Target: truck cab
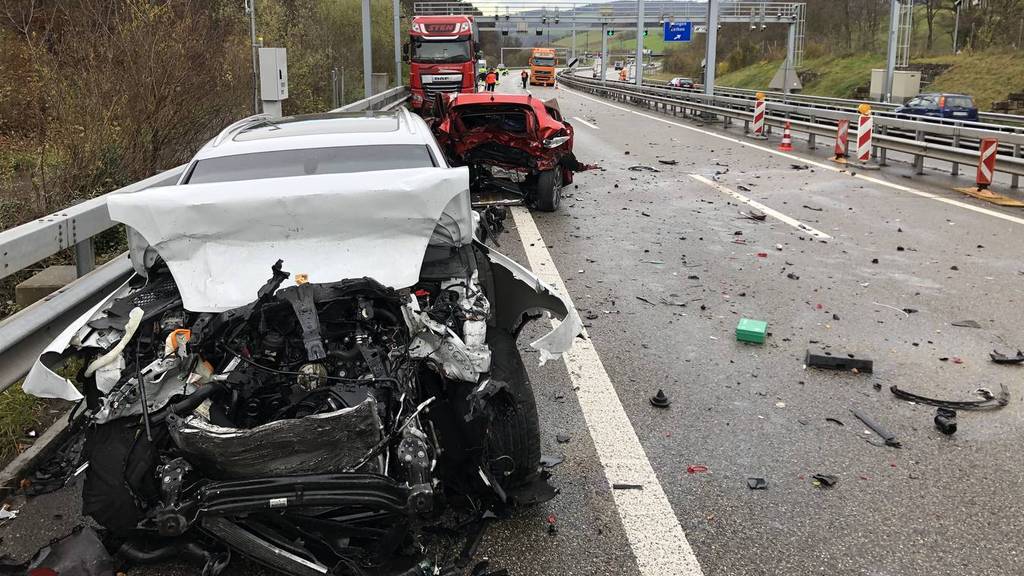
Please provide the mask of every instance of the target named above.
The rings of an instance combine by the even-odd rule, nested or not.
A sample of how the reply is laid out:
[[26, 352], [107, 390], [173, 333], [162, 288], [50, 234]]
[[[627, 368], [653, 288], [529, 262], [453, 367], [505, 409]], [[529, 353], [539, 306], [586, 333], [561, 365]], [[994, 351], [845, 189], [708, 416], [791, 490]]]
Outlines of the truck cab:
[[429, 105], [439, 93], [474, 93], [477, 86], [477, 30], [472, 16], [416, 16], [412, 19], [409, 43], [407, 53], [410, 64], [410, 87], [412, 108], [418, 111]]
[[555, 68], [557, 63], [556, 52], [554, 48], [533, 48], [530, 59], [530, 85], [539, 85], [554, 86], [555, 80]]

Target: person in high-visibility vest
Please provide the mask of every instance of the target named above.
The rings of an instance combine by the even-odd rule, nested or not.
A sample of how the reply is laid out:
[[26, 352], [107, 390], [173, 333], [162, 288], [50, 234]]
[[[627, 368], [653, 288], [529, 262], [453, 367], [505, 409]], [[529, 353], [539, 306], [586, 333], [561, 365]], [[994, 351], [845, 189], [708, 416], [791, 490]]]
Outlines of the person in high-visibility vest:
[[486, 91], [494, 92], [497, 79], [497, 74], [492, 67], [488, 72], [485, 79]]

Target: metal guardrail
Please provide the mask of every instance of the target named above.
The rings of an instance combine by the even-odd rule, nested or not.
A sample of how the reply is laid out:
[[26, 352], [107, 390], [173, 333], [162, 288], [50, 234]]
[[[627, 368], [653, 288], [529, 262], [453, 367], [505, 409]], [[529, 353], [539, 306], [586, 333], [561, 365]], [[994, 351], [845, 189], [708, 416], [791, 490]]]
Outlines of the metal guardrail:
[[[109, 195], [131, 193], [159, 186], [173, 185], [184, 169], [182, 165], [104, 195], [94, 198], [26, 224], [0, 232], [0, 279], [16, 273], [66, 249], [74, 248], [79, 277], [76, 281], [11, 316], [0, 321], [0, 393], [25, 376], [39, 354], [64, 328], [126, 280], [132, 271], [129, 259], [123, 254], [97, 269], [93, 260], [92, 238], [119, 224], [110, 219], [106, 201]], [[405, 87], [398, 87], [331, 111], [343, 112], [393, 109], [405, 102], [409, 95]]]
[[[844, 110], [856, 110], [860, 104], [869, 104], [876, 113], [885, 115], [892, 114], [899, 104], [878, 102], [876, 101], [840, 98], [770, 91], [762, 91], [751, 89], [715, 86], [715, 95], [742, 97], [753, 100], [758, 92], [763, 92], [767, 101], [776, 101], [803, 104], [814, 107]], [[979, 121], [975, 122], [946, 119], [933, 119], [938, 123], [954, 123], [970, 125], [993, 125], [1024, 129], [1024, 116], [1020, 115], [989, 112], [979, 112]], [[680, 88], [671, 88], [653, 81], [645, 81], [643, 85], [653, 87], [662, 87], [676, 90], [693, 92], [697, 90]]]
[[[920, 171], [920, 159], [931, 158], [954, 163], [954, 172], [959, 164], [976, 164], [978, 157], [977, 149], [963, 146], [968, 141], [983, 138], [996, 138], [1003, 144], [1008, 145], [1014, 156], [999, 154], [995, 170], [1014, 176], [1012, 186], [1017, 187], [1017, 177], [1024, 175], [1024, 160], [1018, 156], [1024, 143], [1024, 132], [1017, 130], [1009, 133], [990, 129], [956, 124], [943, 124], [882, 116], [874, 118], [873, 145], [880, 151], [881, 161], [885, 162], [885, 151], [890, 150], [914, 155]], [[750, 99], [717, 95], [709, 96], [695, 92], [682, 92], [676, 89], [652, 87], [637, 88], [632, 84], [608, 80], [603, 83], [599, 80], [563, 73], [559, 79], [563, 85], [622, 100], [645, 104], [676, 113], [689, 110], [713, 114], [725, 118], [727, 122], [738, 120], [748, 124], [752, 116], [753, 104]], [[800, 104], [771, 101], [766, 106], [766, 125], [782, 128], [787, 120], [791, 122], [793, 131], [809, 133], [812, 145], [816, 136], [835, 137], [837, 119], [851, 120], [851, 132], [855, 132], [857, 114], [841, 110], [812, 108]]]

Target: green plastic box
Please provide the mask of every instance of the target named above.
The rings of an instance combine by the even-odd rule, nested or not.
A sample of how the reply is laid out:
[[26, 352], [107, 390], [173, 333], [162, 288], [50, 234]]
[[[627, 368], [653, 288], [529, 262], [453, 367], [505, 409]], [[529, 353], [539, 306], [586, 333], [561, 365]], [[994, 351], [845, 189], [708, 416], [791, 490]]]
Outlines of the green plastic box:
[[767, 321], [755, 320], [745, 318], [741, 318], [736, 329], [736, 339], [739, 341], [763, 344], [765, 341], [767, 333]]

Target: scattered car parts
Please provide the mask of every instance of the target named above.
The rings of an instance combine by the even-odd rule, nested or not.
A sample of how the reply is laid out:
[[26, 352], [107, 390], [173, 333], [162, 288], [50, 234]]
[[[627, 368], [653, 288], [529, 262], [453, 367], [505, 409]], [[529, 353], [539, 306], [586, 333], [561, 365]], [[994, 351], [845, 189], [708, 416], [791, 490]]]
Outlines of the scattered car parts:
[[873, 360], [856, 358], [852, 355], [842, 356], [834, 356], [829, 353], [822, 354], [818, 354], [807, 351], [805, 358], [805, 365], [809, 367], [854, 371], [862, 373], [873, 373]]
[[1008, 356], [997, 351], [993, 351], [990, 355], [993, 362], [999, 364], [1024, 364], [1024, 351], [1018, 350], [1016, 356]]
[[1009, 392], [1005, 385], [1000, 384], [1000, 392], [998, 396], [987, 395], [980, 400], [949, 400], [932, 398], [912, 393], [901, 389], [896, 384], [889, 387], [892, 394], [901, 399], [915, 403], [960, 410], [988, 410], [1001, 408], [1009, 404], [1010, 398]]
[[934, 422], [937, 429], [944, 435], [953, 435], [957, 430], [957, 412], [951, 408], [939, 407], [936, 411], [934, 418]]
[[901, 448], [902, 444], [897, 439], [895, 434], [889, 431], [871, 417], [857, 409], [851, 409], [852, 414], [863, 422], [869, 428], [880, 436], [884, 441], [885, 445], [896, 448]]

